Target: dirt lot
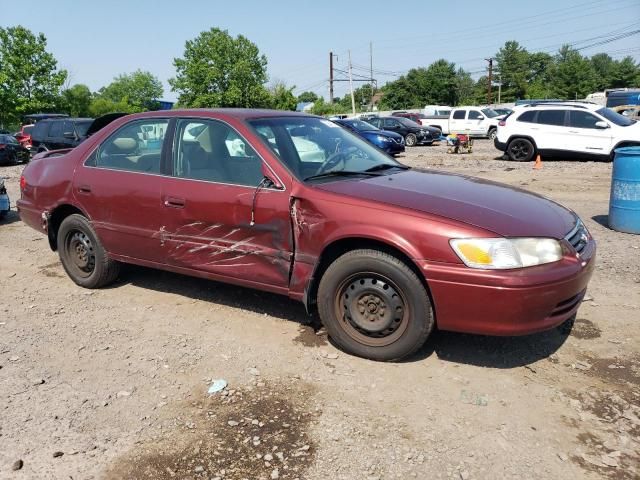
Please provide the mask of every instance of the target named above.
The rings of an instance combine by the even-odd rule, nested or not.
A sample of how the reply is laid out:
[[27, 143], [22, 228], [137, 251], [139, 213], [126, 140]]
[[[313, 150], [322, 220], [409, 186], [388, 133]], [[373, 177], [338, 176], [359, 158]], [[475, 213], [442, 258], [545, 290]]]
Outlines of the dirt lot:
[[[188, 479], [373, 479], [640, 478], [640, 237], [611, 231], [606, 226], [611, 164], [573, 161], [545, 161], [542, 170], [495, 159], [498, 153], [488, 141], [478, 141], [473, 155], [447, 155], [445, 146], [412, 148], [402, 159], [407, 164], [480, 176], [533, 190], [577, 210], [599, 243], [598, 268], [570, 335], [556, 330], [528, 337], [498, 338], [436, 332], [417, 356], [401, 364], [382, 364], [351, 357], [335, 349], [321, 332], [315, 332], [302, 306], [285, 298], [142, 268], [127, 267], [114, 287], [92, 292], [76, 287], [65, 275], [56, 255], [49, 250], [45, 237], [22, 224], [14, 211], [0, 228], [0, 478], [33, 479]], [[18, 198], [19, 167], [0, 167], [13, 201]], [[225, 378], [229, 385], [224, 395], [206, 396], [211, 379]]]

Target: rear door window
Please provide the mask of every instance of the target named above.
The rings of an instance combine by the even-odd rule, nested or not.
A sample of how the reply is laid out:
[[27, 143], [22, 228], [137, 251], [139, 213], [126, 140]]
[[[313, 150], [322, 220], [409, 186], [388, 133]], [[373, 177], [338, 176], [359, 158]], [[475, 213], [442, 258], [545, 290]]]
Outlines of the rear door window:
[[85, 165], [120, 170], [149, 173], [160, 173], [163, 144], [169, 121], [165, 119], [151, 119], [131, 122], [123, 126], [102, 143], [96, 152], [86, 161]]
[[565, 116], [566, 110], [540, 110], [538, 113], [537, 123], [541, 124], [557, 126], [565, 126]]
[[518, 123], [519, 122], [534, 123], [535, 121], [536, 111], [527, 111], [523, 113], [517, 118]]
[[453, 119], [464, 119], [466, 111], [464, 110], [455, 110], [453, 114]]
[[58, 138], [63, 136], [63, 126], [64, 122], [58, 121], [56, 122], [51, 122], [51, 127], [50, 127], [48, 136], [51, 137]]

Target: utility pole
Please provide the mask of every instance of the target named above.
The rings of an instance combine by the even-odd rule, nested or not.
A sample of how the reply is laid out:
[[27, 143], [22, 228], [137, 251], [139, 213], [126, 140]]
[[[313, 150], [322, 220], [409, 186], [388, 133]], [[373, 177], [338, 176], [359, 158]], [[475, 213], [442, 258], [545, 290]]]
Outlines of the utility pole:
[[492, 101], [492, 94], [491, 90], [492, 80], [493, 58], [488, 58], [490, 59], [485, 59], [489, 64], [488, 80], [487, 93], [487, 101], [488, 105], [491, 105]]
[[497, 104], [501, 104], [501, 73], [499, 76], [498, 93], [498, 97]]
[[373, 73], [373, 69], [372, 48], [372, 42], [370, 42], [370, 77], [371, 81], [370, 86], [371, 96], [370, 100], [369, 111], [372, 112], [373, 110], [373, 101], [375, 90], [374, 92]]
[[356, 113], [355, 102], [355, 100], [353, 88], [352, 69], [351, 57], [350, 50], [348, 51], [349, 61], [349, 65], [348, 63], [349, 68], [348, 70], [349, 76], [349, 80], [351, 95], [352, 107], [352, 112], [354, 117]]
[[333, 78], [333, 52], [329, 52], [329, 103], [332, 104], [333, 102], [334, 95]]

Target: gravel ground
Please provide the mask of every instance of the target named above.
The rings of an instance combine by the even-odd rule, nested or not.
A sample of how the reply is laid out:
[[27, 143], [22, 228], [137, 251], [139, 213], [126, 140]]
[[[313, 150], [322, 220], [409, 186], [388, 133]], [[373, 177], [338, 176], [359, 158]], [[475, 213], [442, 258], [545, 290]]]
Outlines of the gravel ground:
[[[283, 297], [137, 267], [127, 267], [114, 287], [96, 291], [81, 290], [66, 277], [56, 254], [49, 250], [45, 237], [22, 224], [13, 211], [0, 227], [0, 478], [33, 479], [380, 479], [616, 478], [631, 479], [640, 477], [640, 236], [615, 232], [606, 228], [611, 164], [565, 160], [544, 162], [542, 170], [501, 160], [490, 142], [478, 140], [471, 155], [448, 155], [445, 146], [415, 147], [399, 158], [407, 164], [483, 177], [530, 189], [567, 205], [579, 213], [599, 243], [598, 266], [573, 329], [510, 339], [436, 332], [418, 354], [404, 363], [382, 364], [351, 357], [333, 348], [322, 331], [315, 332], [302, 306]], [[0, 167], [13, 201], [18, 198], [20, 167]], [[222, 377], [230, 384], [222, 394], [206, 395], [211, 381]]]

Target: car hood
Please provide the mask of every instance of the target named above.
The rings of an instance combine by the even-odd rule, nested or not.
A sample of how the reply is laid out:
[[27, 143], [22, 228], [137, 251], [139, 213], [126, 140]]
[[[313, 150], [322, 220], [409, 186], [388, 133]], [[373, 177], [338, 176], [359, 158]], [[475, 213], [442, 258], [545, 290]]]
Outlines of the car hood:
[[575, 226], [576, 216], [572, 211], [546, 198], [530, 192], [487, 180], [442, 172], [428, 172], [416, 170], [408, 170], [396, 174], [371, 177], [359, 181], [340, 180], [326, 183], [316, 186], [321, 189], [353, 197], [401, 207], [458, 221], [490, 231], [502, 236], [513, 237], [547, 237], [561, 239]]

